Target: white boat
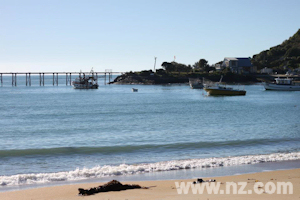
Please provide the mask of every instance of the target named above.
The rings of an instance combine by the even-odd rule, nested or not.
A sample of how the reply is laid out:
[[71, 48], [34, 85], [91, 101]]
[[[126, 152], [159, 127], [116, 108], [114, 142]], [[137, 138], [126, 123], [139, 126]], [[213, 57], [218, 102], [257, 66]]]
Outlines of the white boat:
[[203, 84], [201, 80], [197, 78], [189, 78], [189, 84], [191, 89], [203, 89]]
[[72, 81], [72, 86], [73, 84], [74, 89], [98, 89], [97, 77], [96, 76], [95, 77], [92, 69], [90, 73], [87, 77], [84, 73], [82, 77], [80, 72], [79, 77], [74, 80], [76, 81]]
[[246, 91], [245, 90], [233, 89], [233, 88], [220, 85], [222, 80], [223, 76], [222, 76], [219, 82], [213, 85], [204, 84], [204, 89], [208, 94], [209, 95], [218, 95], [231, 96], [242, 95], [246, 95]]
[[275, 78], [275, 83], [264, 83], [264, 86], [266, 90], [270, 90], [287, 91], [300, 91], [300, 85], [296, 85], [293, 81], [293, 79], [286, 77], [288, 78], [281, 78], [277, 77], [279, 78]]

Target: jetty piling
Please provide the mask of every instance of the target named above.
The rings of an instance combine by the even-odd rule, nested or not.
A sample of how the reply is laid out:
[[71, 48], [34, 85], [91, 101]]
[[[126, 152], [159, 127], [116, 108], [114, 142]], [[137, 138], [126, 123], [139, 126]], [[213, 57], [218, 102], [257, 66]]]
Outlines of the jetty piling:
[[106, 74], [108, 74], [109, 84], [111, 82], [112, 74], [112, 69], [105, 69], [105, 78], [104, 83], [106, 86]]
[[39, 81], [41, 87], [43, 85], [44, 87], [44, 73], [39, 73]]
[[31, 86], [31, 73], [26, 73], [26, 86], [29, 86], [27, 85]]
[[58, 73], [53, 73], [53, 86], [56, 84], [58, 87]]
[[70, 86], [72, 82], [71, 76], [71, 73], [66, 73], [66, 87], [69, 83]]
[[98, 75], [96, 71], [96, 82], [98, 85]]
[[16, 73], [12, 73], [12, 86], [17, 86], [17, 74]]
[[72, 74], [74, 75], [78, 74], [80, 78], [81, 77], [85, 77], [86, 73], [92, 75], [96, 80], [98, 84], [98, 78], [103, 78], [104, 80], [104, 85], [108, 84], [107, 83], [107, 79], [111, 83], [113, 74], [123, 74], [123, 72], [114, 72], [113, 73], [111, 69], [106, 69], [105, 72], [92, 72], [92, 74], [89, 73], [91, 72], [0, 72], [0, 76], [1, 88], [5, 83], [5, 75], [11, 75], [11, 83], [13, 87], [17, 87], [17, 75], [25, 75], [25, 85], [27, 86], [31, 86], [31, 80], [32, 76], [30, 75], [37, 75], [39, 80], [38, 84], [41, 86], [45, 86], [45, 74], [49, 76], [50, 75], [52, 75], [52, 85], [54, 86], [58, 86], [59, 82], [59, 77], [57, 76], [65, 75], [66, 79], [66, 86], [70, 85], [71, 87], [72, 83]]

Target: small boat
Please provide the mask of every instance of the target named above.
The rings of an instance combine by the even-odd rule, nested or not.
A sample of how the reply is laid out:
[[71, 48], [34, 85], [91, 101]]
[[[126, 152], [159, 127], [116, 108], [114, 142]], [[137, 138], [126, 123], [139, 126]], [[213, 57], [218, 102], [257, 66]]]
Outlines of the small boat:
[[189, 78], [189, 84], [191, 89], [203, 89], [203, 83], [200, 79], [196, 78]]
[[219, 86], [215, 86], [209, 87], [211, 86], [204, 87], [204, 90], [210, 95], [226, 95], [230, 96], [239, 95], [246, 95], [246, 91], [244, 90], [240, 90], [218, 85]]
[[74, 89], [98, 89], [99, 86], [97, 82], [97, 78], [94, 74], [93, 68], [88, 76], [87, 77], [84, 73], [82, 77], [80, 72], [78, 79], [77, 77], [74, 82], [73, 80], [72, 82], [72, 86], [73, 84]]
[[234, 89], [230, 87], [222, 86], [220, 85], [222, 80], [223, 76], [222, 76], [218, 84], [210, 85], [204, 84], [204, 89], [208, 94], [209, 95], [220, 95], [229, 96], [242, 95], [246, 95], [246, 91], [244, 90]]
[[264, 86], [266, 90], [269, 90], [286, 91], [300, 91], [300, 85], [296, 85], [293, 81], [293, 79], [286, 77], [288, 78], [281, 78], [277, 77], [279, 78], [275, 78], [275, 83], [266, 83], [265, 81]]
[[132, 88], [132, 92], [138, 92], [138, 89], [134, 88]]

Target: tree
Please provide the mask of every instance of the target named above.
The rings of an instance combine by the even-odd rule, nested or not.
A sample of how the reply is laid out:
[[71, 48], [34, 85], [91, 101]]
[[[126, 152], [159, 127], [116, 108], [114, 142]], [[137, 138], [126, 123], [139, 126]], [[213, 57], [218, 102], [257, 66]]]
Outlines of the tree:
[[171, 72], [176, 70], [176, 68], [172, 63], [164, 62], [163, 62], [161, 66], [168, 72]]
[[199, 62], [195, 62], [192, 67], [194, 68], [192, 69], [199, 69], [200, 67]]
[[184, 64], [173, 62], [169, 63], [167, 62], [163, 62], [161, 66], [168, 72], [188, 72], [192, 71], [192, 70], [191, 66], [187, 66]]
[[199, 67], [202, 69], [204, 69], [208, 67], [208, 61], [204, 59], [200, 59], [199, 62]]

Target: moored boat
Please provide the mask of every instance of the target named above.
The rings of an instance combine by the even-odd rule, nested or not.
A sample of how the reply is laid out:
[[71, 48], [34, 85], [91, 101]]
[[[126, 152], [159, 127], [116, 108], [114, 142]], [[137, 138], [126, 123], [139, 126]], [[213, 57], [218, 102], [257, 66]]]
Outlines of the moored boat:
[[196, 78], [189, 78], [189, 84], [191, 89], [203, 89], [203, 83], [200, 79]]
[[74, 89], [98, 89], [97, 77], [95, 76], [93, 71], [92, 69], [90, 73], [87, 77], [84, 73], [82, 77], [80, 72], [79, 77], [75, 79], [76, 80], [72, 82]]
[[219, 82], [213, 85], [204, 84], [204, 89], [208, 94], [209, 95], [222, 95], [227, 96], [225, 95], [231, 96], [242, 95], [246, 95], [246, 91], [245, 90], [233, 89], [233, 88], [220, 85], [222, 80], [223, 76], [222, 76]]
[[281, 78], [277, 77], [279, 78], [275, 78], [275, 83], [266, 83], [265, 81], [264, 86], [266, 90], [269, 90], [286, 91], [300, 91], [300, 85], [296, 85], [293, 81], [293, 79], [286, 77], [288, 78]]
[[210, 95], [227, 95], [231, 96], [238, 95], [246, 95], [246, 91], [244, 90], [240, 90], [227, 87], [219, 86], [215, 86], [211, 87], [207, 86], [209, 87], [204, 87], [204, 90]]

